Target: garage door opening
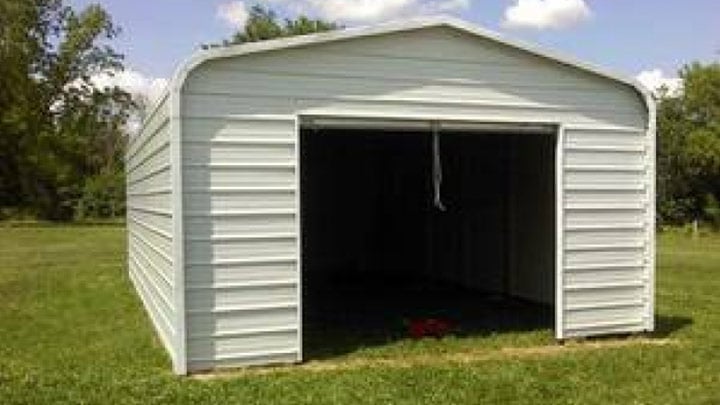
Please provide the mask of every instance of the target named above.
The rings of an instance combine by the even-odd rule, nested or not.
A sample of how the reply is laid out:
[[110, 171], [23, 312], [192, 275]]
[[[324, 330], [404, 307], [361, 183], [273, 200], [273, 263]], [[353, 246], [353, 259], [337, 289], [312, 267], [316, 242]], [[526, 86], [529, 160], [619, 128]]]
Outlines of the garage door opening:
[[499, 332], [553, 328], [555, 279], [555, 130], [532, 132], [526, 131], [411, 128], [357, 128], [313, 125], [300, 129], [302, 254], [303, 340], [306, 359], [335, 355], [407, 337], [407, 323], [416, 319], [439, 318], [451, 322], [454, 335], [471, 336]]

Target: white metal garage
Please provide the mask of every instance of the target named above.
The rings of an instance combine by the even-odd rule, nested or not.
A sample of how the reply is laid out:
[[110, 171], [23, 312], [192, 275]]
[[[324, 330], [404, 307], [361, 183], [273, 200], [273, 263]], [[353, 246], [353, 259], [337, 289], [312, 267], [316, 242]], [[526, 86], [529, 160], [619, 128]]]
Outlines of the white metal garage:
[[553, 306], [556, 338], [653, 330], [654, 243], [655, 109], [651, 96], [635, 82], [448, 18], [427, 18], [395, 23], [202, 51], [179, 69], [166, 93], [147, 118], [141, 134], [130, 141], [127, 158], [129, 273], [179, 374], [216, 367], [301, 361], [303, 357], [303, 314], [306, 277], [324, 281], [350, 269], [365, 276], [425, 277], [513, 295]]

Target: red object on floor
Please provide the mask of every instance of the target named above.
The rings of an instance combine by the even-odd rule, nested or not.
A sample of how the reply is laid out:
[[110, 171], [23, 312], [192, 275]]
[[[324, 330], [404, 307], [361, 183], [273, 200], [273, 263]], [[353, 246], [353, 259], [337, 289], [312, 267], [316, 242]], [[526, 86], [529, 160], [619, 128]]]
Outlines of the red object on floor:
[[436, 318], [426, 318], [422, 319], [410, 320], [408, 324], [408, 332], [411, 337], [415, 339], [419, 339], [425, 337], [430, 337], [441, 338], [449, 333], [452, 329], [450, 321]]

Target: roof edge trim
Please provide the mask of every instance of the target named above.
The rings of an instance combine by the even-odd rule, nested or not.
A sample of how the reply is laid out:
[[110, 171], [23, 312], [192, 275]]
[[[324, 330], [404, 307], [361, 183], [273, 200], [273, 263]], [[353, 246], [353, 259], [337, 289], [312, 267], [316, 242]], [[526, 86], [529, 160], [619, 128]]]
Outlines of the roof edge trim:
[[[437, 16], [433, 17], [422, 17], [393, 21], [374, 25], [348, 28], [340, 30], [229, 46], [197, 51], [176, 69], [165, 92], [179, 94], [186, 79], [195, 68], [207, 61], [244, 55], [351, 39], [436, 27], [450, 27], [469, 34], [496, 42], [527, 53], [594, 74], [631, 87], [640, 95], [646, 106], [648, 114], [648, 129], [654, 129], [656, 103], [652, 92], [635, 79], [579, 60], [526, 42], [508, 38], [497, 32], [485, 29], [457, 18], [446, 16]], [[163, 94], [158, 100], [164, 99], [168, 94]]]

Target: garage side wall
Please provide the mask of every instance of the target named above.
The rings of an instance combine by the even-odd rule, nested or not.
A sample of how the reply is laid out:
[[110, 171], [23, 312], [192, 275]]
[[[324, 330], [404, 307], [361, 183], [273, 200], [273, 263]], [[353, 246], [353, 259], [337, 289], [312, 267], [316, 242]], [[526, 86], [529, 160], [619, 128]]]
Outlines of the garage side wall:
[[171, 355], [174, 362], [177, 362], [177, 316], [175, 304], [175, 287], [173, 265], [173, 224], [171, 174], [170, 118], [167, 95], [149, 115], [141, 132], [129, 142], [126, 157], [128, 257], [129, 275], [143, 303], [162, 342]]
[[649, 223], [652, 211], [648, 196], [654, 173], [648, 159], [647, 110], [638, 93], [628, 86], [445, 26], [205, 61], [190, 72], [181, 90], [187, 307], [188, 355], [191, 369], [250, 364], [293, 361], [301, 357], [298, 281], [299, 277], [297, 215], [297, 117], [302, 115], [508, 122], [541, 122], [562, 124], [566, 130], [563, 192], [564, 224], [563, 301], [559, 337], [651, 328], [651, 266], [647, 260], [653, 243]]

